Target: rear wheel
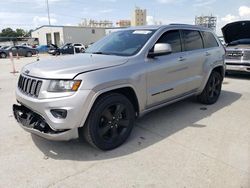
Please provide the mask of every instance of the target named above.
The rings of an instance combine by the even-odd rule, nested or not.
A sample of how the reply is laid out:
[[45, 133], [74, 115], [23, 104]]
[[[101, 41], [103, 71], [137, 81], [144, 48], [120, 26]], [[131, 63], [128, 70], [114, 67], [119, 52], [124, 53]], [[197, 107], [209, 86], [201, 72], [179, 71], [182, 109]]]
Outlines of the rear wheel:
[[217, 101], [219, 97], [221, 92], [222, 82], [223, 79], [221, 75], [217, 72], [213, 71], [210, 76], [206, 85], [203, 91], [198, 97], [198, 101], [204, 104], [213, 104]]
[[7, 56], [7, 54], [5, 53], [1, 53], [0, 56], [2, 58], [6, 58]]
[[120, 94], [112, 93], [102, 97], [97, 101], [93, 107], [85, 124], [84, 127], [79, 130], [80, 136], [83, 135], [88, 142], [92, 145], [102, 150], [110, 150], [115, 148], [119, 146], [124, 143], [129, 136], [132, 130], [134, 124], [135, 116], [135, 112], [133, 106], [129, 100], [124, 96]]

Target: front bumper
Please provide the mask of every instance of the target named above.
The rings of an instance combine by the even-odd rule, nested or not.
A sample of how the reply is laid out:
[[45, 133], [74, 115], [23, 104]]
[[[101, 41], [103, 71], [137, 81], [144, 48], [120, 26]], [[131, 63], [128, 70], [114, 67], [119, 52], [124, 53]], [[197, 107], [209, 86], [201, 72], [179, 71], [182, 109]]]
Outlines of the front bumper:
[[57, 131], [52, 130], [50, 126], [47, 123], [40, 115], [36, 113], [24, 106], [20, 105], [15, 105], [14, 103], [13, 108], [13, 113], [15, 118], [22, 128], [28, 132], [32, 133], [41, 137], [51, 140], [55, 140], [60, 141], [65, 140], [69, 140], [73, 139], [78, 138], [78, 130], [76, 129], [69, 129]]
[[240, 65], [233, 65], [227, 64], [226, 66], [226, 70], [231, 71], [235, 71], [246, 72], [250, 72], [250, 64], [249, 66], [243, 65], [238, 64]]
[[[78, 128], [83, 126], [87, 117], [90, 107], [92, 101], [91, 99], [95, 93], [90, 90], [80, 90], [71, 96], [54, 98], [44, 99], [35, 98], [28, 95], [22, 92], [17, 88], [16, 91], [16, 96], [17, 102], [21, 105], [13, 105], [13, 111], [16, 118], [20, 125], [27, 131], [48, 139], [53, 140], [67, 140], [74, 139], [78, 137]], [[54, 116], [50, 110], [59, 109], [67, 110], [67, 116], [61, 119]], [[34, 121], [41, 121], [46, 125], [47, 129], [44, 130], [32, 123], [27, 120], [28, 116], [35, 117]]]

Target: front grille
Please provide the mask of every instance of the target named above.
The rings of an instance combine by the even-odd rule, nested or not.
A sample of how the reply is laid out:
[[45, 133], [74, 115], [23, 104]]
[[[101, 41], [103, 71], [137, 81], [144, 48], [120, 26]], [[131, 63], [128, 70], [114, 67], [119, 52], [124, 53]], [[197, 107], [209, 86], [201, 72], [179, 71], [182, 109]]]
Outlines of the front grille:
[[36, 97], [37, 98], [39, 94], [42, 84], [42, 81], [37, 79], [32, 78], [21, 75], [20, 76], [18, 82], [18, 86], [19, 90], [26, 94], [27, 95], [34, 97]]
[[244, 51], [243, 58], [243, 60], [247, 60], [250, 61], [250, 51]]
[[243, 52], [241, 51], [227, 51], [226, 54], [226, 59], [228, 59], [241, 60], [243, 55]]

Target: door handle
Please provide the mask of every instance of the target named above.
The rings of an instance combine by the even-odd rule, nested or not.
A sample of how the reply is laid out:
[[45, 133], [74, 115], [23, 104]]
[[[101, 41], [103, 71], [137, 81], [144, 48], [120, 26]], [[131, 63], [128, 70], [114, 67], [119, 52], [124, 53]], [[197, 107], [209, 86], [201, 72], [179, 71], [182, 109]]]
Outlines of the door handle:
[[210, 56], [211, 54], [208, 52], [206, 52], [206, 56]]
[[185, 61], [187, 59], [183, 57], [179, 57], [178, 60], [181, 61]]

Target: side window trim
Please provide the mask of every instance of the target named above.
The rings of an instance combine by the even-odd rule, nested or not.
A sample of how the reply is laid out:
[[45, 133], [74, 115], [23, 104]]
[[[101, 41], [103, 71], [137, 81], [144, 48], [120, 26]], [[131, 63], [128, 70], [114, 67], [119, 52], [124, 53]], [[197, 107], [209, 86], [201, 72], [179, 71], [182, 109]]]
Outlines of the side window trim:
[[[204, 49], [209, 49], [219, 47], [220, 45], [217, 39], [212, 32], [208, 31], [201, 31], [202, 40], [204, 41]], [[210, 47], [206, 47], [205, 42], [205, 38], [204, 34], [207, 33], [211, 34], [213, 38], [216, 43], [216, 46]]]
[[184, 52], [189, 52], [190, 50], [186, 50], [185, 41], [184, 34], [183, 33], [185, 30], [190, 31], [194, 31], [198, 32], [201, 38], [202, 42], [202, 46], [203, 48], [191, 50], [192, 51], [195, 51], [204, 49], [205, 47], [202, 36], [201, 31], [196, 29], [180, 29], [181, 35], [181, 39], [184, 51], [183, 49]]
[[203, 49], [205, 49], [205, 42], [202, 34], [201, 31], [198, 31], [200, 36], [202, 40]]

